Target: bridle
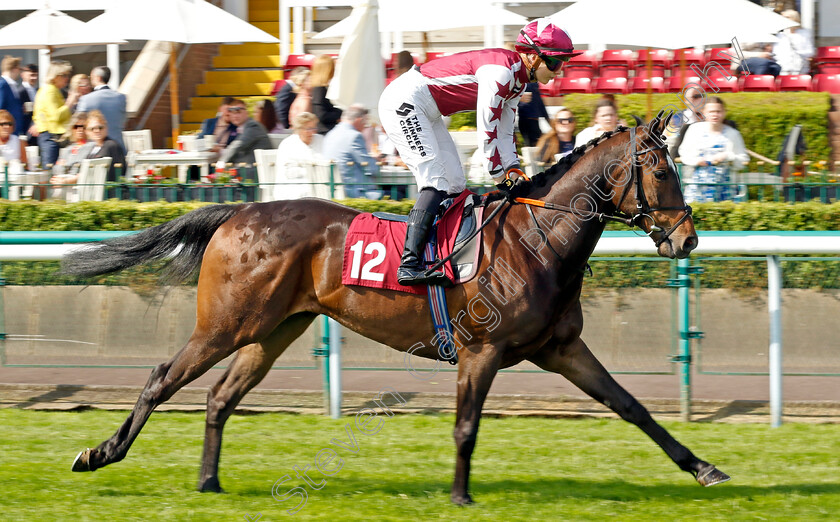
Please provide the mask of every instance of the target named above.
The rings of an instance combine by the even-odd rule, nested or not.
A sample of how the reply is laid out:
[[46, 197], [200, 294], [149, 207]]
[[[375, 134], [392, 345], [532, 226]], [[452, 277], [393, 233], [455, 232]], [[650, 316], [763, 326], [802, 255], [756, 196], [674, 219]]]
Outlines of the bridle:
[[[643, 188], [640, 156], [649, 152], [654, 152], [668, 148], [665, 144], [640, 150], [636, 150], [636, 126], [630, 129], [631, 165], [631, 182], [626, 184], [621, 197], [616, 206], [617, 210], [610, 214], [603, 213], [526, 198], [515, 198], [514, 202], [526, 204], [530, 214], [540, 233], [546, 237], [539, 223], [530, 207], [534, 206], [549, 209], [596, 217], [601, 221], [613, 221], [622, 223], [632, 228], [641, 228], [640, 224], [645, 218], [651, 221], [649, 236], [655, 232], [662, 232], [661, 236], [653, 242], [657, 248], [669, 238], [683, 222], [687, 220], [692, 214], [692, 208], [688, 205], [680, 207], [650, 207]], [[676, 210], [685, 212], [680, 219], [666, 231], [656, 225], [651, 213], [666, 210]], [[636, 208], [632, 214], [619, 210], [632, 186], [635, 190]], [[676, 169], [666, 151], [670, 169], [676, 174]]]

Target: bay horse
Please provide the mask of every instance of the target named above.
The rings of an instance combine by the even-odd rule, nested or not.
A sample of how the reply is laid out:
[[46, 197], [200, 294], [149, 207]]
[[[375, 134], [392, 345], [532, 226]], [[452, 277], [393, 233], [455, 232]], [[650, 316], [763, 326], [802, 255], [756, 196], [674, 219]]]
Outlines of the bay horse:
[[[406, 353], [417, 341], [435, 336], [430, 317], [426, 296], [341, 284], [342, 264], [348, 226], [359, 211], [326, 200], [302, 199], [276, 202], [207, 206], [140, 233], [93, 244], [73, 251], [63, 258], [63, 272], [85, 277], [112, 272], [152, 260], [168, 260], [165, 275], [172, 281], [183, 281], [199, 268], [196, 328], [182, 350], [154, 369], [128, 418], [110, 439], [77, 455], [72, 471], [92, 471], [123, 459], [153, 410], [181, 388], [236, 351], [236, 357], [208, 394], [205, 438], [198, 490], [221, 492], [218, 471], [223, 426], [245, 394], [263, 379], [274, 362], [320, 313], [328, 316], [361, 335]], [[467, 482], [483, 404], [497, 370], [528, 360], [547, 371], [558, 373], [650, 436], [681, 469], [692, 474], [701, 485], [708, 486], [729, 480], [728, 476], [681, 445], [607, 372], [580, 337], [583, 324], [580, 297], [586, 263], [609, 219], [637, 226], [653, 239], [661, 256], [684, 259], [699, 243], [677, 174], [660, 137], [669, 118], [661, 113], [645, 127], [621, 128], [591, 141], [532, 180], [528, 201], [541, 205], [511, 204], [504, 198], [488, 204], [487, 212], [505, 206], [484, 229], [479, 274], [486, 272], [495, 259], [515, 268], [527, 284], [522, 292], [496, 288], [505, 300], [504, 321], [492, 329], [463, 319], [455, 335], [458, 358], [456, 419], [454, 431], [456, 462], [451, 498], [456, 504], [471, 503]], [[446, 291], [450, 310], [461, 310], [482, 290], [478, 278]], [[433, 346], [412, 353], [433, 360], [440, 356]], [[536, 229], [541, 243], [530, 240]]]

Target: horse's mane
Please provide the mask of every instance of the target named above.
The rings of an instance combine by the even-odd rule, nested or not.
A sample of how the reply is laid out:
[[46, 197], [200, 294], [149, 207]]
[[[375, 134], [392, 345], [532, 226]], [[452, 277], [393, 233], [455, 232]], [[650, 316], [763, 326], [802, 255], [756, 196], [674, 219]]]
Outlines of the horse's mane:
[[[629, 127], [623, 126], [619, 126], [613, 131], [608, 131], [575, 148], [569, 153], [545, 171], [533, 176], [527, 190], [522, 190], [521, 196], [526, 196], [536, 188], [543, 187], [550, 182], [552, 183], [563, 177], [586, 152], [594, 148], [616, 135], [629, 130]], [[504, 198], [504, 194], [500, 192], [492, 192], [486, 195], [486, 202], [489, 203]]]

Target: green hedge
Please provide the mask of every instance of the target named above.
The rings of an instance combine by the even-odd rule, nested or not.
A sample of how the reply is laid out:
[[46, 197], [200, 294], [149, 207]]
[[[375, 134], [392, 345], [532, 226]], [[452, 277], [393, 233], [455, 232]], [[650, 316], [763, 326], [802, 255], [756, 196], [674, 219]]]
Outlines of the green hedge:
[[[87, 202], [72, 204], [53, 202], [16, 202], [0, 201], [0, 230], [8, 231], [23, 230], [138, 230], [166, 222], [208, 203], [139, 203], [127, 201]], [[698, 230], [741, 230], [752, 231], [775, 230], [840, 230], [840, 204], [800, 203], [723, 203], [695, 204], [694, 217]], [[630, 260], [618, 263], [603, 261], [592, 262], [596, 277], [586, 279], [586, 287], [660, 287], [670, 275], [671, 263], [660, 261]], [[759, 261], [713, 262], [703, 277], [703, 287], [753, 288], [762, 287], [766, 280], [765, 262]], [[790, 262], [784, 272], [786, 286], [800, 288], [835, 288], [840, 286], [840, 260], [833, 262]], [[78, 284], [87, 282], [55, 275], [58, 263], [39, 262], [35, 263], [2, 263], [2, 274], [9, 284]], [[126, 285], [143, 294], [156, 292], [157, 269], [154, 265], [130, 269], [123, 273], [97, 278], [92, 283]], [[369, 212], [382, 211], [407, 214], [413, 201], [376, 201], [352, 198], [341, 203]], [[611, 229], [624, 230], [623, 225], [611, 224]]]
[[[830, 97], [829, 93], [805, 92], [785, 92], [779, 93], [757, 92], [716, 94], [727, 104], [727, 117], [737, 123], [747, 148], [772, 159], [776, 158], [786, 135], [794, 124], [802, 124], [804, 137], [808, 148], [805, 159], [817, 161], [830, 159], [830, 146], [827, 133], [828, 115], [830, 108]], [[591, 125], [594, 107], [601, 94], [571, 94], [562, 97], [562, 103], [577, 116], [577, 132]], [[631, 123], [634, 114], [645, 120], [647, 112], [647, 95], [643, 94], [616, 95], [620, 117]], [[685, 108], [676, 93], [652, 95], [653, 114], [671, 104], [679, 108]], [[453, 115], [449, 129], [457, 130], [463, 127], [476, 127], [475, 111]]]

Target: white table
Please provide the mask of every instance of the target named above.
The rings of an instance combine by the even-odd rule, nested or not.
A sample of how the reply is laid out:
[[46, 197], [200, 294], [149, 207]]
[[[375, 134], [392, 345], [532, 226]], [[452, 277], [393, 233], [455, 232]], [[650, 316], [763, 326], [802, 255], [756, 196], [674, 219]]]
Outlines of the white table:
[[211, 151], [181, 151], [166, 149], [156, 149], [152, 150], [135, 152], [129, 152], [127, 159], [128, 165], [132, 167], [139, 166], [144, 166], [148, 167], [173, 165], [178, 167], [178, 178], [180, 183], [186, 183], [188, 178], [188, 168], [193, 165], [200, 166], [201, 179], [206, 179], [209, 174], [209, 165], [213, 161], [215, 154]]

